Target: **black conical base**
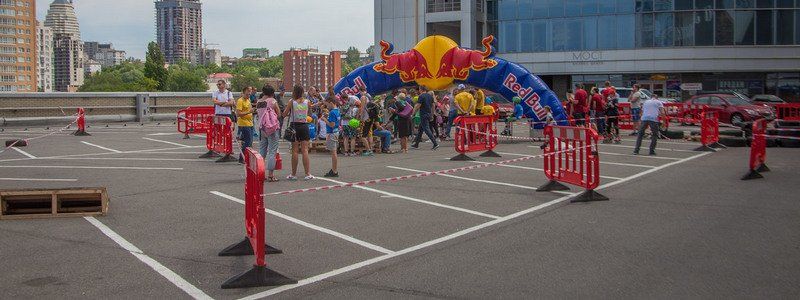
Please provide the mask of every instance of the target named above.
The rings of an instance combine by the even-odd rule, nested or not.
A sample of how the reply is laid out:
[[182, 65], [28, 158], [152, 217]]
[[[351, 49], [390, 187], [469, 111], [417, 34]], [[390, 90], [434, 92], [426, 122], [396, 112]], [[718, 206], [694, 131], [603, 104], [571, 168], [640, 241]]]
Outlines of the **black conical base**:
[[500, 155], [492, 150], [489, 150], [479, 155], [481, 157], [501, 157]]
[[297, 281], [267, 268], [263, 266], [254, 266], [251, 270], [231, 278], [222, 284], [221, 289], [247, 288], [270, 286], [278, 286], [298, 283]]
[[598, 193], [593, 190], [588, 190], [573, 198], [569, 201], [572, 203], [583, 202], [606, 201], [611, 200], [607, 197]]
[[213, 151], [208, 151], [208, 152], [198, 157], [201, 158], [208, 158], [216, 157], [220, 156]]
[[79, 130], [75, 132], [74, 131], [73, 135], [78, 136], [90, 136], [92, 135], [82, 130]]
[[537, 188], [537, 192], [559, 191], [566, 191], [570, 190], [570, 188], [561, 183], [557, 181], [552, 180], [547, 183]]
[[704, 145], [695, 149], [694, 150], [694, 151], [711, 152], [716, 152], [716, 150], [707, 145]]
[[221, 163], [239, 161], [231, 155], [230, 154], [226, 154], [225, 156], [215, 161], [217, 163]]
[[463, 154], [460, 154], [451, 158], [450, 160], [453, 161], [474, 161], [476, 160], [472, 158], [462, 153]]
[[[241, 256], [254, 255], [254, 251], [248, 238], [244, 238], [243, 240], [239, 242], [227, 247], [220, 252], [217, 256]], [[273, 247], [265, 243], [265, 254], [279, 254], [283, 253], [282, 250]]]
[[727, 149], [727, 146], [724, 145], [717, 142], [718, 143], [714, 143], [708, 146], [712, 147], [710, 148], [719, 149]]
[[184, 135], [183, 139], [190, 139], [190, 137], [188, 133]]
[[745, 180], [760, 179], [764, 177], [757, 171], [755, 170], [750, 170], [746, 175], [741, 178], [741, 180]]
[[762, 164], [755, 170], [758, 172], [770, 172], [771, 170], [770, 168], [765, 165], [767, 164]]
[[28, 142], [25, 140], [19, 139], [16, 139], [12, 140], [8, 140], [5, 142], [5, 146], [8, 147], [24, 147], [28, 145]]

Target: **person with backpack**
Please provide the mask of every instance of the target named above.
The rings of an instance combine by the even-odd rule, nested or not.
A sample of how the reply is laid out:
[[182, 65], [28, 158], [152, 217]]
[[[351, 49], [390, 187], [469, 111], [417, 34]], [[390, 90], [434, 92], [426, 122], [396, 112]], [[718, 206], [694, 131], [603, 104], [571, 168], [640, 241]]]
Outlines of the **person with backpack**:
[[343, 152], [344, 156], [350, 157], [355, 156], [355, 141], [358, 136], [358, 128], [351, 126], [351, 120], [355, 119], [358, 120], [358, 114], [360, 103], [360, 101], [357, 96], [349, 95], [343, 107], [344, 114], [342, 117], [342, 132]]
[[326, 139], [326, 149], [331, 152], [331, 160], [332, 158], [331, 168], [328, 173], [323, 176], [332, 178], [339, 177], [338, 170], [338, 140], [339, 128], [341, 125], [342, 118], [336, 102], [335, 97], [329, 97], [325, 100], [325, 104], [328, 109], [320, 119], [324, 120], [327, 134]]
[[422, 139], [423, 132], [430, 140], [433, 145], [432, 150], [438, 149], [439, 145], [436, 137], [431, 130], [430, 125], [433, 113], [433, 106], [434, 98], [428, 91], [426, 86], [420, 86], [420, 94], [414, 109], [415, 112], [419, 112], [421, 121], [414, 143], [411, 147], [415, 149], [419, 149], [419, 145]]
[[259, 122], [259, 152], [264, 159], [268, 175], [266, 180], [269, 182], [276, 182], [279, 180], [273, 175], [276, 168], [276, 157], [278, 149], [280, 137], [280, 122], [278, 115], [280, 108], [275, 98], [275, 91], [272, 86], [267, 85], [262, 88], [262, 93], [261, 98], [257, 101], [256, 106]]
[[361, 135], [362, 142], [367, 149], [362, 154], [362, 156], [373, 156], [374, 154], [372, 144], [373, 129], [378, 121], [380, 110], [378, 106], [363, 94], [362, 95], [360, 100], [362, 104], [360, 112], [362, 126]]
[[296, 85], [293, 88], [291, 101], [283, 112], [284, 116], [289, 117], [290, 125], [288, 129], [287, 140], [292, 141], [292, 173], [286, 178], [291, 181], [297, 181], [296, 173], [299, 162], [299, 157], [301, 154], [305, 173], [304, 181], [313, 180], [315, 177], [310, 174], [310, 161], [308, 153], [310, 140], [309, 115], [310, 101], [304, 98], [304, 90], [302, 86]]
[[407, 97], [405, 93], [399, 93], [397, 98], [390, 109], [391, 113], [396, 116], [396, 130], [400, 139], [401, 147], [401, 151], [404, 153], [408, 153], [408, 138], [412, 133], [412, 126], [413, 126], [411, 118], [413, 114], [413, 108], [411, 105], [411, 99]]

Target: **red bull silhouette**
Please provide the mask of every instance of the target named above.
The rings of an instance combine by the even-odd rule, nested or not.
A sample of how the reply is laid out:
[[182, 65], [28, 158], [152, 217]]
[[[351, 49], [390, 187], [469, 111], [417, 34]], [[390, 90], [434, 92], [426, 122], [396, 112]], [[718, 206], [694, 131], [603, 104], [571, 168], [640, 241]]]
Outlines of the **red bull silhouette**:
[[380, 45], [382, 49], [381, 52], [382, 63], [378, 63], [372, 68], [376, 71], [390, 75], [400, 73], [400, 78], [404, 83], [414, 81], [421, 78], [434, 78], [428, 68], [426, 58], [418, 51], [414, 49], [404, 53], [392, 54], [393, 48], [393, 44], [381, 40]]
[[451, 77], [457, 80], [467, 80], [470, 70], [481, 71], [495, 67], [498, 63], [496, 60], [488, 58], [492, 55], [492, 49], [491, 44], [494, 38], [493, 36], [487, 36], [481, 41], [485, 51], [464, 49], [457, 47], [451, 49], [444, 54], [442, 58], [440, 67], [437, 73], [437, 78], [446, 77]]

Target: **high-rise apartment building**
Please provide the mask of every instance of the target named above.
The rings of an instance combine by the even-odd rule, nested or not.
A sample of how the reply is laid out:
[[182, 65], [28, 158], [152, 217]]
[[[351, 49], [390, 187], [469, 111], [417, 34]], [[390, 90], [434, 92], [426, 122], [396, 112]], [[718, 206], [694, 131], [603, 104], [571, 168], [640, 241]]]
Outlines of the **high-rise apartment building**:
[[336, 84], [341, 78], [342, 59], [341, 61], [342, 51], [333, 51], [329, 53], [320, 53], [315, 49], [293, 49], [283, 52], [284, 68], [283, 82], [285, 90], [291, 90], [294, 85], [300, 85], [306, 88], [313, 86], [317, 87], [322, 90], [326, 90], [328, 86]]
[[203, 54], [202, 35], [202, 6], [199, 0], [157, 0], [155, 3], [156, 12], [157, 42], [165, 57], [165, 61], [171, 65], [181, 60], [192, 62], [199, 61], [197, 55]]
[[0, 0], [0, 92], [35, 92], [37, 84], [37, 69], [36, 64], [37, 58], [36, 35], [35, 0]]
[[48, 27], [43, 25], [37, 21], [37, 47], [38, 59], [36, 67], [37, 67], [37, 86], [39, 91], [46, 92], [53, 92], [53, 37], [52, 30]]
[[62, 92], [74, 92], [84, 83], [84, 62], [83, 43], [80, 36], [80, 30], [77, 17], [71, 0], [54, 0], [51, 4], [45, 19], [44, 25], [50, 28], [53, 33], [53, 54], [54, 90]]
[[126, 52], [124, 51], [114, 49], [111, 43], [104, 44], [96, 42], [84, 42], [84, 52], [87, 59], [96, 61], [97, 62], [104, 67], [108, 67], [118, 65], [124, 63]]

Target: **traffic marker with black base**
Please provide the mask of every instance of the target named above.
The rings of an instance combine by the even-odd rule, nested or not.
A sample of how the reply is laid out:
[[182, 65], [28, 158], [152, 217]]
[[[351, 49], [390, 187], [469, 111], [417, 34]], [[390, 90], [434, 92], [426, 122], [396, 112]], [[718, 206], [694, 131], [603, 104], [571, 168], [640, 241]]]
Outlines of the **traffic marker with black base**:
[[14, 140], [7, 140], [5, 143], [5, 147], [24, 147], [28, 145], [28, 142], [25, 140], [20, 139], [16, 139]]
[[746, 175], [741, 178], [741, 180], [746, 180], [759, 179], [764, 178], [758, 171], [754, 170], [750, 170]]
[[594, 191], [595, 190], [586, 190], [586, 191], [571, 199], [570, 202], [573, 203], [583, 202], [606, 201], [611, 200], [607, 197]]
[[500, 155], [492, 150], [489, 150], [479, 155], [481, 157], [501, 157]]
[[[222, 250], [217, 256], [239, 256], [254, 255], [254, 251], [250, 242], [246, 236], [243, 241], [234, 244]], [[273, 247], [265, 243], [265, 254], [279, 254], [283, 253], [282, 250]]]
[[246, 288], [272, 286], [279, 286], [283, 285], [294, 284], [299, 281], [285, 276], [275, 271], [269, 269], [264, 266], [253, 266], [253, 269], [229, 279], [222, 284], [221, 288], [223, 289]]
[[221, 163], [238, 161], [238, 159], [229, 154], [226, 154], [226, 155], [219, 159], [214, 162], [218, 163]]
[[566, 191], [570, 190], [570, 188], [563, 184], [559, 182], [554, 180], [550, 180], [549, 182], [537, 188], [538, 193], [539, 192], [558, 191]]
[[476, 160], [470, 157], [465, 154], [461, 153], [461, 154], [455, 156], [450, 159], [452, 161], [474, 161]]
[[220, 157], [218, 156], [220, 155], [213, 151], [208, 151], [208, 152], [198, 157], [201, 158], [207, 158]]

